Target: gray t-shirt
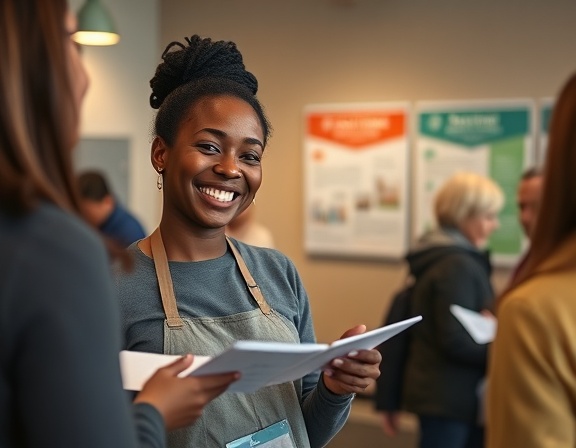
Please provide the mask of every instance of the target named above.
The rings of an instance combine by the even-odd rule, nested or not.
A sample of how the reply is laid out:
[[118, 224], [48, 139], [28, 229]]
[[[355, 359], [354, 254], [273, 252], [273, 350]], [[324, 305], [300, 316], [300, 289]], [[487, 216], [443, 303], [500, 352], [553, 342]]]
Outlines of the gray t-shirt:
[[[252, 310], [257, 306], [249, 292], [233, 256], [229, 249], [223, 256], [215, 259], [197, 262], [168, 262], [179, 312], [182, 318], [227, 316]], [[134, 256], [135, 268], [129, 273], [117, 273], [117, 285], [122, 316], [122, 326], [126, 340], [124, 347], [130, 350], [163, 353], [163, 329], [165, 317], [160, 297], [153, 261], [138, 249], [137, 244], [133, 244], [129, 249]], [[299, 335], [300, 343], [316, 342], [309, 301], [298, 273], [293, 263], [284, 255], [277, 250], [251, 246], [234, 240], [252, 275], [270, 306], [293, 324]], [[351, 395], [339, 396], [328, 391], [319, 377], [319, 372], [314, 372], [303, 378], [302, 409], [312, 447], [324, 446], [338, 431], [345, 422], [349, 413]]]

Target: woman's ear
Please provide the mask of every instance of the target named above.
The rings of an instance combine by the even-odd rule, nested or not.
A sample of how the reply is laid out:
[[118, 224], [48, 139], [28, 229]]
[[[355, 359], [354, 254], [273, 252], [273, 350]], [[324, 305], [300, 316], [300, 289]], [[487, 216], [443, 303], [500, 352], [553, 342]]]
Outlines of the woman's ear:
[[151, 161], [154, 168], [157, 172], [162, 172], [165, 167], [167, 156], [167, 147], [163, 139], [157, 136], [153, 140], [151, 148]]

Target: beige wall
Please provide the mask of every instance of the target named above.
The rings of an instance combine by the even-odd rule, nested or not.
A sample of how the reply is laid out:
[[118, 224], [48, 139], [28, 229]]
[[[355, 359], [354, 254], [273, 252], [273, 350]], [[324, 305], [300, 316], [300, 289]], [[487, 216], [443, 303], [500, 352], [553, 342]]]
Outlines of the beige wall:
[[[572, 0], [486, 0], [482, 2], [455, 0], [162, 0], [160, 6], [160, 46], [195, 33], [214, 38], [234, 40], [244, 54], [247, 67], [259, 78], [261, 98], [274, 125], [274, 133], [264, 161], [264, 183], [257, 200], [257, 212], [260, 219], [273, 230], [279, 249], [292, 258], [298, 267], [310, 296], [319, 340], [324, 342], [338, 337], [344, 329], [357, 323], [364, 323], [371, 328], [378, 325], [390, 294], [401, 283], [404, 266], [399, 262], [310, 259], [303, 250], [301, 114], [304, 105], [311, 103], [364, 101], [427, 100], [530, 97], [535, 98], [553, 96], [574, 67], [576, 50], [576, 2]], [[495, 281], [501, 286], [508, 272], [500, 272]]]
[[[152, 230], [157, 223], [159, 212], [159, 194], [156, 188], [156, 176], [150, 162], [150, 125], [153, 114], [148, 104], [149, 92], [149, 80], [153, 74], [159, 57], [159, 0], [101, 0], [113, 18], [121, 37], [119, 44], [109, 47], [83, 47], [83, 59], [90, 77], [91, 83], [82, 110], [82, 136], [92, 138], [121, 138], [130, 140], [129, 181], [129, 205], [148, 230]], [[86, 0], [69, 0], [69, 5], [72, 11], [77, 12]]]

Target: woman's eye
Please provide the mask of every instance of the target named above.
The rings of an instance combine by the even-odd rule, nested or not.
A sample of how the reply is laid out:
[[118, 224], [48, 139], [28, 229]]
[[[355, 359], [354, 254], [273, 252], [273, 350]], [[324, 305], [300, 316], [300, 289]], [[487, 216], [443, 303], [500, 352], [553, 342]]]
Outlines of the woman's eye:
[[204, 144], [198, 144], [197, 146], [204, 152], [208, 153], [212, 153], [219, 152], [219, 149], [215, 146], [211, 144], [206, 144], [208, 143]]
[[242, 159], [249, 163], [251, 163], [255, 164], [260, 163], [261, 159], [261, 158], [258, 154], [254, 153], [247, 153], [242, 156]]

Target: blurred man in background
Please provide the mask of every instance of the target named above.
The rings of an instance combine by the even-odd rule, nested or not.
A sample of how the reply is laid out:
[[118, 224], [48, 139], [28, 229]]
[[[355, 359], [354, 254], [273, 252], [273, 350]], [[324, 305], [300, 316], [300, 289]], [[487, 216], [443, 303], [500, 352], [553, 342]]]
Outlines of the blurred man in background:
[[134, 242], [145, 237], [145, 232], [143, 227], [136, 217], [134, 216], [122, 206], [111, 191], [104, 173], [94, 170], [81, 172], [78, 178], [80, 191], [82, 202], [82, 212], [85, 219], [104, 234], [117, 242], [122, 246], [127, 247]]
[[535, 225], [537, 214], [539, 208], [541, 197], [543, 182], [543, 175], [539, 168], [534, 167], [527, 170], [523, 174], [518, 185], [517, 196], [517, 202], [519, 213], [519, 219], [525, 233], [529, 240]]

